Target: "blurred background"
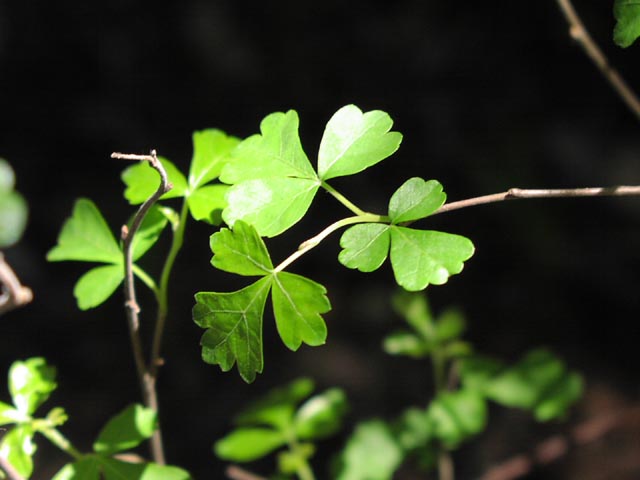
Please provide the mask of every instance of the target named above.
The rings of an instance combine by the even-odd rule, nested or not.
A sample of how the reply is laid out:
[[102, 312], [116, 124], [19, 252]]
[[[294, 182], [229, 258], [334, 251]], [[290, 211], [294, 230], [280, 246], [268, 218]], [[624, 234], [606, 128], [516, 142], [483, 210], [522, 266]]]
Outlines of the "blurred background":
[[[384, 212], [390, 194], [410, 176], [439, 179], [452, 201], [502, 191], [510, 187], [541, 188], [640, 184], [638, 122], [570, 37], [556, 2], [450, 2], [429, 0], [288, 2], [250, 2], [226, 0], [59, 2], [0, 1], [0, 156], [10, 161], [32, 214], [22, 242], [5, 253], [10, 263], [35, 295], [33, 303], [0, 319], [0, 376], [14, 360], [41, 355], [58, 367], [59, 389], [47, 405], [64, 405], [71, 419], [63, 429], [75, 444], [87, 450], [105, 419], [139, 396], [120, 293], [95, 311], [79, 312], [72, 294], [73, 285], [88, 266], [70, 263], [49, 264], [44, 260], [77, 196], [94, 199], [115, 231], [134, 212], [122, 196], [121, 163], [108, 157], [112, 151], [147, 153], [152, 147], [186, 171], [191, 157], [191, 132], [214, 126], [242, 138], [258, 131], [260, 120], [270, 112], [296, 109], [300, 114], [302, 144], [313, 161], [326, 120], [345, 103], [389, 112], [405, 140], [396, 155], [358, 176], [334, 182], [336, 187], [365, 209]], [[434, 311], [458, 305], [469, 319], [469, 336], [480, 351], [513, 360], [529, 348], [545, 344], [584, 374], [589, 392], [574, 414], [573, 422], [638, 401], [638, 333], [640, 250], [640, 198], [558, 200], [524, 200], [457, 211], [431, 219], [427, 227], [469, 236], [478, 248], [462, 274], [427, 292]], [[231, 415], [254, 395], [304, 374], [315, 378], [320, 388], [338, 386], [347, 390], [352, 406], [349, 423], [379, 415], [388, 419], [408, 405], [425, 405], [432, 390], [429, 365], [383, 354], [380, 345], [383, 336], [402, 324], [389, 303], [396, 286], [388, 266], [368, 275], [345, 270], [337, 261], [338, 235], [295, 264], [293, 270], [326, 285], [334, 309], [326, 317], [330, 335], [326, 346], [290, 352], [281, 344], [269, 316], [265, 324], [265, 371], [252, 386], [245, 385], [235, 371], [226, 374], [200, 360], [200, 329], [190, 320], [194, 292], [204, 290], [226, 291], [236, 285], [209, 265], [211, 227], [191, 223], [175, 272], [159, 389], [164, 435], [169, 462], [188, 468], [198, 479], [223, 477], [224, 464], [212, 455], [211, 444], [229, 430]], [[564, 426], [538, 424], [515, 412], [491, 411], [494, 427], [456, 454], [461, 479], [477, 477], [491, 465], [526, 450]], [[617, 442], [613, 456], [606, 441], [569, 455], [553, 465], [535, 470], [528, 478], [639, 478], [637, 428], [635, 445]], [[622, 51], [612, 43], [612, 2], [575, 2], [585, 24], [623, 75], [640, 89], [639, 45]], [[328, 195], [319, 195], [307, 219], [269, 246], [276, 261], [346, 212]], [[48, 478], [67, 460], [42, 441], [37, 466], [41, 478]], [[317, 463], [325, 461], [344, 439], [322, 443]], [[165, 243], [143, 264], [156, 273]], [[150, 303], [141, 315], [146, 328], [155, 313]], [[273, 463], [265, 461], [254, 469], [267, 474]], [[9, 399], [2, 386], [0, 400]]]

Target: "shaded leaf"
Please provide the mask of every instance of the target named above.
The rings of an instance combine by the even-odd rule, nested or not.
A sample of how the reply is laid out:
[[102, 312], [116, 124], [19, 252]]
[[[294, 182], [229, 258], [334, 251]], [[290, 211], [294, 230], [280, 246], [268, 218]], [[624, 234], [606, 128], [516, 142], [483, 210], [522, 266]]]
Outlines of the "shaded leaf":
[[317, 346], [325, 343], [327, 332], [326, 324], [320, 315], [331, 310], [331, 306], [326, 294], [326, 289], [321, 285], [303, 276], [285, 272], [280, 272], [273, 275], [273, 288], [272, 295], [273, 309], [279, 335], [286, 346], [293, 351], [297, 350], [303, 342], [311, 346]]
[[425, 294], [403, 291], [401, 291], [393, 296], [393, 304], [394, 308], [399, 315], [403, 316], [409, 325], [427, 341], [432, 342], [435, 340], [434, 333], [435, 335], [434, 326], [435, 320], [429, 307]]
[[487, 408], [485, 400], [480, 393], [473, 390], [459, 390], [454, 392], [447, 392], [439, 395], [431, 403], [428, 409], [428, 414], [432, 422], [434, 434], [447, 448], [454, 448], [464, 441], [484, 430], [487, 422]]
[[12, 191], [0, 193], [0, 248], [7, 247], [17, 242], [22, 236], [26, 227], [28, 215], [28, 207], [26, 202], [22, 196], [18, 192]]
[[343, 234], [340, 240], [340, 245], [343, 249], [338, 256], [339, 260], [344, 266], [364, 272], [370, 272], [379, 268], [386, 259], [389, 251], [390, 238], [388, 225], [375, 223], [365, 223], [356, 225], [346, 230]]
[[445, 311], [439, 316], [435, 326], [435, 336], [437, 341], [442, 342], [453, 340], [461, 336], [464, 332], [466, 328], [466, 321], [461, 311], [452, 308]]
[[563, 416], [574, 403], [581, 398], [584, 388], [584, 384], [581, 376], [575, 373], [569, 373], [560, 379], [552, 386], [547, 389], [541, 399], [535, 407], [534, 414], [538, 421], [548, 421]]
[[614, 40], [617, 45], [624, 48], [628, 47], [634, 43], [640, 36], [640, 3], [636, 0], [615, 0], [613, 9], [614, 15], [617, 22], [614, 29]]
[[401, 331], [390, 334], [384, 339], [383, 348], [385, 352], [391, 355], [404, 355], [416, 358], [423, 358], [432, 350], [431, 346], [421, 338], [411, 332]]
[[215, 443], [214, 448], [215, 454], [220, 458], [225, 460], [241, 462], [249, 462], [260, 458], [270, 453], [276, 449], [286, 444], [286, 438], [282, 432], [266, 428], [239, 428]]
[[376, 110], [364, 113], [354, 105], [347, 105], [336, 112], [328, 122], [320, 145], [318, 157], [318, 173], [322, 180], [353, 174], [362, 171], [386, 158], [395, 152], [398, 148], [403, 136], [397, 132], [390, 132], [393, 122], [387, 113]]
[[[122, 172], [121, 177], [126, 186], [124, 196], [130, 203], [134, 205], [143, 203], [157, 191], [160, 184], [160, 176], [158, 172], [145, 161], [141, 161], [127, 168]], [[187, 181], [185, 177], [175, 165], [167, 159], [162, 157], [158, 157], [167, 174], [168, 180], [174, 187], [160, 198], [164, 199], [175, 198], [183, 196], [187, 190]]]
[[297, 411], [294, 420], [294, 428], [299, 439], [306, 439], [304, 440], [323, 438], [333, 434], [341, 428], [344, 416], [347, 411], [348, 407], [346, 396], [341, 389], [333, 388], [312, 397], [305, 402]]
[[191, 190], [193, 191], [215, 179], [219, 176], [222, 169], [231, 159], [230, 154], [240, 141], [238, 138], [229, 136], [223, 131], [216, 129], [208, 129], [194, 132], [192, 136], [194, 153], [191, 162], [188, 183]]
[[93, 446], [94, 452], [108, 455], [135, 447], [145, 440], [151, 437], [157, 426], [157, 414], [151, 409], [138, 404], [134, 404], [129, 406], [119, 413], [110, 419], [100, 432]]
[[33, 414], [38, 407], [47, 400], [50, 394], [56, 389], [57, 385], [55, 381], [56, 373], [55, 367], [49, 366], [44, 358], [39, 357], [35, 357], [22, 361], [17, 361], [12, 364], [9, 370], [9, 390], [14, 404], [20, 413], [29, 415]]
[[4, 159], [0, 158], [0, 194], [9, 193], [13, 191], [15, 184], [15, 174], [13, 169], [9, 163]]
[[247, 276], [263, 276], [268, 274], [274, 269], [266, 246], [254, 227], [242, 221], [238, 221], [234, 225], [233, 230], [225, 228], [213, 234], [210, 239], [210, 246], [214, 255], [211, 261], [212, 265], [221, 270]]
[[77, 300], [78, 307], [82, 310], [93, 308], [101, 304], [109, 298], [124, 280], [124, 265], [107, 265], [93, 268], [80, 277], [74, 288], [74, 295]]
[[440, 208], [446, 202], [446, 195], [441, 184], [435, 180], [426, 181], [421, 178], [415, 177], [406, 181], [392, 196], [389, 203], [389, 216], [394, 224], [422, 219], [430, 215]]

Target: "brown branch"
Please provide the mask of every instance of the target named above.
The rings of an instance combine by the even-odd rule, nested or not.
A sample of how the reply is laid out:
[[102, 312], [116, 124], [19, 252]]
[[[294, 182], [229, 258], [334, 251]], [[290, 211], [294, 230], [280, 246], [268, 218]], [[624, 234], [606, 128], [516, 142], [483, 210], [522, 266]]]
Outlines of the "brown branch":
[[[149, 210], [158, 200], [164, 194], [173, 187], [168, 181], [167, 174], [164, 168], [157, 158], [156, 151], [152, 150], [150, 155], [140, 155], [116, 153], [112, 153], [111, 158], [140, 161], [148, 161], [152, 168], [156, 170], [160, 176], [160, 184], [158, 188], [140, 207], [134, 217], [130, 227], [123, 226], [122, 231], [125, 277], [124, 283], [125, 299], [125, 307], [134, 359], [145, 405], [157, 412], [158, 408], [158, 402], [156, 388], [156, 376], [150, 373], [150, 369], [145, 363], [139, 329], [139, 318], [140, 308], [137, 302], [134, 283], [132, 243], [136, 233]], [[157, 463], [163, 465], [165, 460], [160, 427], [154, 433], [150, 440], [152, 459]]]
[[266, 478], [247, 471], [235, 465], [229, 465], [226, 470], [226, 475], [229, 479], [234, 480], [267, 480]]
[[570, 446], [582, 446], [600, 439], [615, 429], [636, 421], [640, 418], [640, 407], [636, 406], [601, 415], [586, 421], [576, 426], [566, 435], [553, 435], [536, 446], [531, 453], [525, 453], [517, 455], [490, 468], [481, 476], [478, 480], [513, 480], [528, 474], [537, 466], [542, 466], [558, 460], [569, 452]]
[[15, 469], [4, 456], [0, 455], [0, 471], [4, 471], [8, 480], [25, 480]]
[[618, 186], [614, 187], [579, 188], [575, 189], [528, 189], [512, 188], [505, 192], [482, 196], [458, 201], [445, 204], [433, 214], [443, 213], [455, 210], [485, 204], [518, 199], [549, 198], [595, 197], [600, 196], [640, 196], [640, 186]]
[[3, 291], [0, 297], [0, 315], [31, 302], [33, 295], [31, 290], [21, 284], [15, 273], [5, 260], [4, 256], [0, 251], [0, 283]]
[[569, 35], [581, 46], [585, 53], [592, 61], [631, 111], [640, 119], [640, 101], [634, 92], [615, 68], [611, 66], [607, 58], [597, 44], [590, 35], [574, 8], [570, 0], [557, 0], [558, 5], [565, 17], [569, 25]]

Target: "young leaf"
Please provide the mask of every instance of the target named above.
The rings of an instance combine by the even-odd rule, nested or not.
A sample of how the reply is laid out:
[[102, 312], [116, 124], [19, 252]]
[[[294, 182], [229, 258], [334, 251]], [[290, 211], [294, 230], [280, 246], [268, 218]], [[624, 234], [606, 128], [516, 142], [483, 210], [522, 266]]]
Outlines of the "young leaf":
[[93, 202], [89, 199], [81, 198], [76, 201], [72, 215], [64, 224], [58, 239], [58, 244], [47, 253], [47, 260], [54, 261], [72, 260], [108, 263], [116, 263], [121, 261], [121, 251], [103, 216]]
[[425, 340], [431, 343], [435, 340], [434, 335], [434, 326], [435, 320], [429, 306], [425, 295], [412, 292], [402, 291], [393, 296], [393, 304], [394, 308], [399, 315], [403, 316], [409, 325]]
[[394, 123], [387, 113], [375, 110], [364, 113], [354, 105], [347, 105], [336, 112], [328, 122], [321, 142], [318, 157], [318, 170], [319, 176], [323, 181], [333, 178], [357, 173], [379, 162], [393, 154], [398, 148], [403, 136], [397, 132], [388, 132]]
[[210, 239], [210, 246], [214, 255], [211, 261], [212, 265], [221, 270], [247, 276], [263, 276], [268, 274], [274, 269], [266, 246], [254, 227], [242, 221], [238, 221], [233, 225], [233, 230], [225, 228], [213, 234]]
[[228, 135], [220, 130], [214, 129], [206, 129], [208, 130], [197, 131], [193, 133], [193, 146], [194, 152], [191, 162], [189, 176], [188, 180], [189, 188], [193, 191], [217, 178], [225, 165], [231, 160], [230, 153], [239, 144], [239, 139]]
[[614, 40], [617, 45], [624, 48], [628, 47], [634, 43], [640, 35], [640, 5], [637, 0], [615, 0], [613, 10], [615, 19], [617, 20], [614, 30]]
[[333, 388], [314, 396], [306, 401], [297, 411], [294, 420], [294, 427], [298, 438], [305, 440], [323, 438], [331, 435], [341, 428], [343, 419], [348, 407], [346, 396], [341, 389]]
[[403, 453], [388, 426], [380, 420], [372, 420], [360, 424], [352, 434], [338, 459], [336, 472], [333, 477], [337, 480], [390, 480], [403, 459]]
[[405, 355], [414, 358], [423, 358], [432, 350], [431, 346], [423, 339], [412, 333], [405, 331], [400, 331], [391, 334], [384, 339], [383, 348], [385, 352], [391, 355]]
[[468, 260], [474, 254], [474, 247], [470, 240], [461, 236], [441, 232], [416, 230], [404, 227], [391, 226], [391, 262], [397, 283], [408, 291], [421, 291], [430, 284], [440, 285], [446, 283], [450, 275], [457, 274], [462, 271], [464, 261]]
[[[160, 184], [160, 177], [158, 172], [145, 161], [139, 162], [125, 169], [122, 173], [121, 177], [126, 186], [124, 194], [125, 198], [133, 205], [140, 204], [147, 200], [153, 193], [157, 191]], [[162, 157], [158, 157], [167, 174], [168, 180], [174, 187], [160, 198], [167, 199], [180, 197], [184, 195], [188, 187], [186, 178], [174, 164], [167, 159]]]
[[348, 268], [357, 269], [362, 272], [371, 272], [379, 268], [386, 259], [389, 251], [390, 238], [388, 225], [373, 223], [365, 223], [356, 225], [346, 230], [343, 234], [340, 240], [340, 245], [343, 249], [340, 253], [338, 258], [341, 263]]
[[441, 440], [447, 448], [454, 448], [467, 439], [479, 433], [485, 428], [487, 421], [487, 408], [485, 400], [478, 392], [471, 390], [459, 390], [454, 392], [447, 392], [440, 395], [431, 403], [428, 409], [428, 414], [432, 422], [435, 436]]
[[418, 450], [423, 451], [428, 450], [428, 443], [434, 437], [433, 424], [431, 419], [425, 410], [413, 407], [404, 411], [396, 421], [393, 429], [398, 442], [406, 452], [410, 452]]
[[426, 181], [421, 178], [415, 177], [406, 181], [392, 196], [389, 203], [389, 216], [394, 224], [398, 224], [404, 222], [413, 221], [427, 217], [433, 213], [445, 203], [446, 199], [446, 195], [441, 184], [435, 180]]
[[144, 407], [138, 404], [134, 404], [129, 406], [119, 413], [110, 419], [100, 432], [93, 446], [94, 452], [109, 455], [135, 447], [145, 440], [151, 437], [157, 426], [157, 415], [152, 409]]
[[280, 272], [273, 275], [273, 288], [272, 295], [273, 309], [279, 334], [282, 340], [288, 348], [294, 351], [298, 349], [303, 342], [311, 346], [317, 346], [325, 343], [327, 332], [326, 324], [320, 315], [331, 310], [331, 306], [326, 294], [326, 289], [321, 285], [303, 276], [285, 272]]
[[439, 316], [435, 326], [435, 330], [436, 339], [440, 342], [450, 341], [459, 337], [463, 334], [466, 328], [466, 322], [462, 312], [456, 309], [448, 309]]
[[0, 441], [0, 455], [8, 461], [15, 469], [19, 474], [26, 478], [30, 477], [33, 470], [33, 462], [32, 458], [36, 451], [37, 447], [33, 440], [34, 433], [31, 425], [26, 424], [15, 427], [3, 435]]
[[245, 462], [256, 460], [270, 453], [276, 449], [286, 444], [286, 437], [282, 432], [267, 428], [239, 428], [215, 443], [214, 448], [215, 453], [219, 458], [230, 461]]
[[107, 265], [93, 268], [80, 277], [74, 288], [74, 295], [80, 310], [87, 310], [95, 307], [106, 301], [115, 291], [122, 282], [124, 278], [124, 265]]
[[14, 404], [20, 413], [29, 415], [33, 414], [38, 407], [47, 400], [49, 396], [57, 387], [55, 380], [56, 372], [55, 367], [48, 366], [44, 358], [35, 357], [22, 361], [17, 361], [12, 364], [9, 370], [9, 388]]
[[199, 326], [207, 329], [201, 340], [203, 361], [212, 364], [218, 364], [223, 371], [231, 370], [235, 362], [242, 378], [250, 384], [255, 378], [256, 373], [261, 373], [263, 368], [262, 337], [262, 319], [266, 300], [271, 283], [268, 276], [239, 291], [228, 293], [200, 292], [195, 295], [196, 303], [193, 309], [193, 320]]
[[16, 423], [27, 419], [29, 417], [22, 413], [13, 406], [0, 401], [0, 426], [12, 423]]

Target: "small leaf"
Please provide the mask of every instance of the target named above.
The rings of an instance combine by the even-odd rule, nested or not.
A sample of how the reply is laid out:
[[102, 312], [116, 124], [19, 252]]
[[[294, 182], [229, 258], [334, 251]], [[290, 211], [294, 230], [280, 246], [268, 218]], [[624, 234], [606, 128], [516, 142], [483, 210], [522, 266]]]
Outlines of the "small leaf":
[[203, 221], [216, 226], [222, 224], [222, 211], [227, 207], [227, 203], [225, 197], [229, 189], [229, 185], [216, 184], [212, 185], [207, 185], [199, 188], [190, 194], [188, 198], [188, 204], [190, 212], [193, 218], [198, 221]]
[[403, 291], [401, 291], [393, 296], [393, 304], [394, 308], [399, 315], [403, 316], [409, 325], [426, 340], [431, 344], [435, 341], [434, 325], [435, 321], [428, 304], [425, 294]]
[[239, 428], [215, 443], [214, 448], [215, 453], [220, 459], [239, 462], [247, 462], [259, 459], [286, 444], [286, 438], [282, 432], [266, 428]]
[[446, 342], [460, 337], [464, 332], [466, 328], [466, 323], [463, 315], [458, 309], [448, 309], [439, 316], [435, 326], [435, 333], [436, 339], [440, 342]]
[[338, 258], [341, 263], [348, 268], [356, 268], [360, 271], [365, 272], [370, 272], [374, 271], [380, 267], [387, 257], [389, 250], [390, 238], [388, 225], [373, 223], [365, 223], [356, 225], [346, 230], [343, 234], [340, 240], [340, 245], [343, 249], [340, 253]]
[[496, 359], [480, 355], [475, 355], [463, 360], [460, 364], [460, 375], [465, 389], [471, 389], [483, 392], [494, 376], [504, 369], [504, 364]]
[[28, 415], [22, 413], [13, 406], [0, 401], [0, 425], [4, 425], [13, 423], [17, 423], [28, 419]]
[[208, 130], [197, 131], [193, 133], [193, 147], [194, 153], [191, 161], [188, 184], [191, 190], [193, 191], [217, 178], [225, 165], [231, 160], [230, 153], [237, 146], [240, 141], [238, 138], [226, 135], [223, 131], [215, 129], [206, 129]]
[[279, 452], [277, 458], [278, 470], [280, 473], [292, 475], [308, 467], [308, 460], [315, 454], [315, 445], [308, 443], [301, 443], [295, 451], [286, 451]]
[[543, 422], [548, 421], [563, 416], [569, 408], [582, 396], [584, 388], [582, 377], [575, 373], [568, 373], [559, 380], [551, 387], [546, 390], [543, 397], [536, 406], [534, 410], [534, 414], [537, 420]]
[[468, 260], [473, 255], [474, 247], [470, 240], [464, 237], [443, 232], [416, 230], [404, 227], [391, 226], [391, 262], [397, 283], [408, 291], [421, 291], [430, 284], [440, 285], [446, 283], [449, 277], [462, 271], [464, 261]]
[[303, 342], [311, 346], [316, 346], [324, 344], [326, 340], [327, 330], [326, 325], [320, 314], [330, 312], [331, 306], [326, 294], [326, 289], [321, 285], [303, 276], [285, 272], [280, 272], [273, 275], [273, 288], [272, 295], [273, 309], [279, 335], [286, 346], [293, 351], [297, 350]]
[[446, 202], [446, 195], [441, 184], [435, 180], [426, 181], [421, 178], [415, 177], [406, 181], [392, 196], [389, 203], [389, 216], [394, 224], [398, 224], [404, 222], [413, 221], [427, 217], [432, 214]]
[[433, 436], [433, 427], [431, 419], [425, 410], [413, 407], [404, 411], [395, 423], [394, 428], [395, 435], [403, 449], [408, 452], [416, 450], [422, 451], [428, 449], [428, 444]]
[[280, 177], [248, 180], [231, 187], [226, 196], [228, 206], [223, 212], [222, 217], [227, 224], [231, 226], [238, 220], [243, 220], [253, 225], [257, 229], [261, 236], [273, 237], [288, 229], [300, 220], [307, 211], [320, 185], [318, 179]]
[[8, 461], [15, 469], [19, 474], [26, 478], [30, 477], [33, 470], [33, 462], [32, 458], [36, 451], [37, 447], [33, 440], [34, 433], [30, 425], [26, 424], [15, 427], [3, 435], [0, 442], [0, 455]]
[[438, 396], [429, 406], [428, 413], [433, 425], [435, 436], [441, 440], [447, 448], [454, 448], [467, 439], [479, 433], [486, 427], [487, 419], [487, 408], [485, 400], [478, 392], [471, 390], [460, 390], [453, 392], [447, 392]]
[[80, 277], [74, 288], [74, 295], [77, 299], [78, 307], [82, 310], [87, 310], [95, 307], [105, 302], [115, 291], [122, 282], [124, 278], [124, 265], [107, 265], [93, 268]]
[[54, 367], [47, 365], [45, 358], [35, 357], [22, 361], [17, 361], [12, 364], [9, 370], [9, 389], [15, 406], [21, 413], [29, 415], [33, 414], [38, 407], [47, 400], [50, 394], [56, 389], [57, 385], [55, 381], [56, 371]]
[[145, 440], [151, 437], [157, 426], [157, 415], [152, 409], [144, 407], [138, 404], [134, 404], [129, 406], [119, 413], [110, 419], [101, 431], [93, 446], [94, 452], [108, 455], [135, 447]]
[[304, 440], [323, 438], [331, 435], [338, 431], [342, 425], [343, 418], [348, 408], [346, 396], [342, 390], [334, 388], [314, 396], [306, 401], [297, 411], [294, 419], [295, 425], [294, 427], [299, 439], [306, 439]]
[[[126, 186], [124, 196], [132, 205], [141, 204], [157, 191], [160, 184], [160, 176], [158, 172], [145, 161], [141, 161], [125, 169], [122, 173], [121, 177]], [[164, 199], [175, 198], [184, 196], [187, 189], [187, 180], [177, 167], [167, 159], [162, 157], [158, 157], [167, 174], [168, 180], [174, 187], [160, 198]]]
[[423, 339], [412, 333], [404, 331], [396, 332], [388, 336], [384, 339], [383, 348], [385, 352], [391, 355], [405, 355], [414, 358], [423, 358], [430, 353], [432, 349]]
[[90, 455], [84, 457], [77, 461], [66, 465], [51, 479], [53, 480], [100, 480], [100, 459]]
[[394, 123], [387, 113], [377, 110], [364, 113], [354, 105], [347, 105], [336, 112], [328, 122], [321, 142], [318, 157], [318, 173], [322, 180], [353, 174], [361, 171], [383, 160], [395, 152], [398, 148], [403, 136], [397, 132], [388, 132]]
[[211, 261], [212, 265], [221, 270], [247, 276], [263, 276], [268, 274], [274, 269], [266, 246], [253, 226], [241, 221], [234, 223], [233, 230], [225, 228], [213, 234], [210, 239], [210, 246], [214, 255]]
[[132, 256], [134, 261], [142, 257], [157, 241], [160, 235], [168, 223], [168, 218], [157, 206], [153, 206], [147, 213], [142, 223], [133, 238], [132, 247]]
[[352, 434], [338, 459], [337, 471], [333, 477], [337, 480], [390, 480], [395, 472], [402, 462], [403, 458], [403, 453], [393, 436], [388, 426], [380, 420], [372, 420], [360, 424]]
[[0, 193], [0, 248], [7, 247], [16, 243], [22, 236], [26, 227], [28, 215], [28, 209], [27, 204], [23, 197], [17, 192], [13, 191], [11, 192], [4, 192]]
[[261, 373], [263, 368], [262, 337], [262, 319], [264, 307], [271, 283], [270, 278], [266, 277], [239, 291], [228, 293], [200, 292], [196, 294], [196, 304], [193, 309], [193, 320], [199, 326], [207, 329], [201, 340], [203, 361], [212, 364], [218, 364], [223, 371], [229, 371], [236, 362], [241, 377], [249, 384], [253, 381], [257, 373]]
[[65, 221], [61, 232], [58, 238], [58, 243], [47, 255], [47, 260], [52, 261], [72, 260], [81, 261], [112, 263], [120, 263], [122, 254], [118, 245], [102, 214], [91, 200], [81, 198], [76, 201], [71, 217]]
[[640, 3], [636, 0], [615, 0], [613, 10], [615, 19], [617, 20], [614, 30], [614, 40], [617, 45], [624, 48], [628, 47], [634, 43], [640, 35]]

